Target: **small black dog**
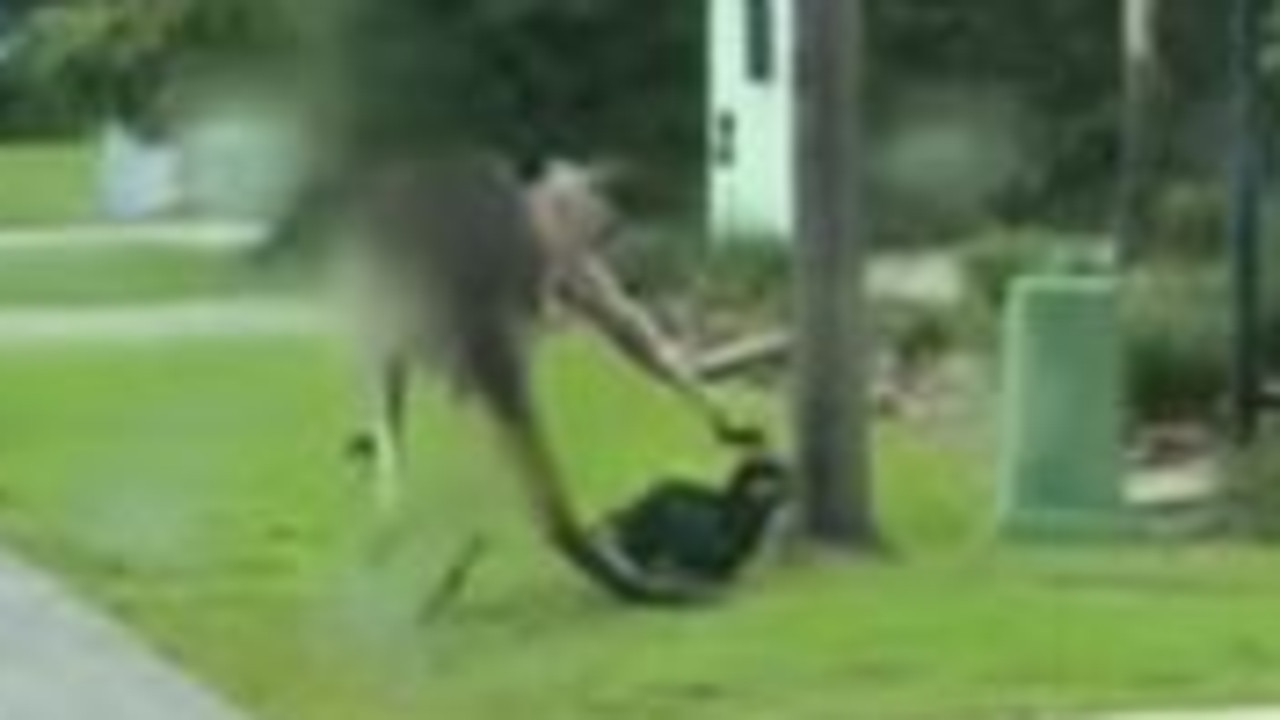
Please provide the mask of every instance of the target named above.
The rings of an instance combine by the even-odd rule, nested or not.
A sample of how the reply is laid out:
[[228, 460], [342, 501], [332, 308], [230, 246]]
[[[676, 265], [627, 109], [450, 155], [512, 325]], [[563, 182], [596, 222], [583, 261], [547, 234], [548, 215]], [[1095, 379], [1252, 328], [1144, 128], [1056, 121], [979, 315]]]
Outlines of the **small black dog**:
[[670, 479], [659, 483], [635, 502], [611, 516], [606, 526], [617, 548], [631, 564], [648, 575], [677, 577], [711, 585], [722, 585], [731, 581], [757, 550], [767, 529], [787, 498], [789, 473], [785, 465], [774, 456], [756, 448], [737, 463], [723, 489], [714, 489], [683, 479]]

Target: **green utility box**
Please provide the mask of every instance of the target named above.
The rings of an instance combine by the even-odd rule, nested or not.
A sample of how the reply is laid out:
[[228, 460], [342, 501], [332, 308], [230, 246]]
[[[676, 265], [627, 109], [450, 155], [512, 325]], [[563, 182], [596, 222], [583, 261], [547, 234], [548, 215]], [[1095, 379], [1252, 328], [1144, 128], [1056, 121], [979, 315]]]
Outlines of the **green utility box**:
[[1030, 276], [1015, 281], [1005, 310], [1000, 463], [999, 526], [1003, 535], [1031, 539], [1076, 539], [1113, 537], [1123, 531], [1123, 405], [1118, 283], [1107, 276]]

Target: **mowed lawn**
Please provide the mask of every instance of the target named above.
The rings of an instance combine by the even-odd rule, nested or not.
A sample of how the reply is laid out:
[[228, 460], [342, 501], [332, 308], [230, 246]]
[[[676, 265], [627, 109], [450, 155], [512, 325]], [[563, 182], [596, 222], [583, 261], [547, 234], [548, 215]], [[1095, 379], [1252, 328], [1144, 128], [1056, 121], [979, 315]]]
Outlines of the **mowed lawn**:
[[97, 150], [91, 139], [77, 141], [63, 141], [7, 143], [0, 146], [0, 225], [36, 226], [88, 220], [93, 217], [95, 209], [97, 166]]
[[131, 305], [206, 300], [213, 301], [264, 295], [296, 294], [306, 286], [305, 274], [292, 267], [254, 265], [247, 257], [234, 251], [202, 251], [179, 247], [147, 246], [95, 247], [88, 240], [85, 247], [2, 249], [0, 256], [0, 310], [36, 306], [44, 308], [83, 309], [115, 304]]
[[[773, 720], [1026, 718], [1040, 711], [1280, 701], [1280, 552], [1241, 546], [1002, 548], [990, 542], [991, 466], [981, 430], [883, 424], [876, 432], [878, 514], [899, 553], [888, 562], [841, 558], [789, 567], [767, 562], [721, 607], [677, 613], [637, 611], [615, 605], [568, 572], [532, 537], [517, 484], [489, 444], [485, 425], [441, 387], [425, 387], [416, 398], [411, 494], [397, 542], [379, 556], [365, 479], [339, 452], [359, 409], [342, 349], [320, 339], [161, 341], [120, 344], [13, 345], [0, 341], [0, 536], [139, 629], [157, 648], [268, 720], [509, 720], [523, 717], [562, 720]], [[596, 517], [665, 472], [715, 477], [731, 460], [673, 400], [579, 337], [545, 347], [539, 385], [576, 498], [586, 517]], [[231, 258], [160, 250], [11, 253], [0, 259], [0, 307], [83, 307], [295, 289], [294, 278], [266, 277]], [[0, 225], [78, 220], [91, 214], [92, 154], [74, 146], [27, 146], [0, 150]], [[446, 564], [474, 537], [487, 538], [489, 550], [465, 596], [443, 616], [424, 622], [422, 605]], [[778, 421], [782, 399], [743, 398], [742, 413]]]
[[[455, 409], [446, 391], [428, 388], [417, 399], [410, 531], [381, 559], [370, 556], [371, 519], [361, 478], [338, 451], [357, 404], [346, 383], [344, 356], [323, 341], [247, 341], [0, 347], [0, 533], [135, 625], [163, 651], [269, 720], [392, 720], [433, 717], [455, 720], [662, 718], [670, 720], [1026, 717], [1033, 710], [1280, 700], [1280, 557], [1258, 549], [1220, 547], [997, 550], [985, 542], [986, 475], [981, 451], [925, 429], [889, 426], [877, 433], [883, 516], [901, 554], [889, 563], [832, 560], [793, 568], [761, 567], [723, 607], [672, 614], [626, 610], [595, 594], [532, 540], [516, 488], [473, 412]], [[586, 342], [559, 340], [544, 353], [541, 388], [579, 500], [589, 515], [626, 497], [659, 472], [715, 474], [728, 462], [679, 406]], [[476, 535], [489, 538], [490, 551], [461, 602], [433, 623], [421, 620], [422, 600], [446, 561]], [[744, 402], [743, 412], [769, 412], [767, 404]]]

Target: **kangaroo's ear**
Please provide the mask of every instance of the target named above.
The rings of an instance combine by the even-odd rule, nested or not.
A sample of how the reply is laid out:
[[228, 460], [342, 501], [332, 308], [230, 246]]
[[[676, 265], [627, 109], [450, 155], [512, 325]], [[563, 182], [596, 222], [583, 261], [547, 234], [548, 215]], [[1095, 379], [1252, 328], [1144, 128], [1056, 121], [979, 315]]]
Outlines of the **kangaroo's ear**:
[[520, 165], [522, 173], [528, 180], [539, 181], [557, 177], [560, 182], [580, 183], [597, 192], [608, 193], [630, 182], [636, 174], [630, 164], [619, 158], [609, 156], [597, 157], [586, 160], [562, 156], [552, 156], [528, 160]]
[[525, 169], [530, 175], [530, 179], [534, 184], [547, 183], [563, 186], [584, 187], [595, 190], [599, 181], [592, 165], [573, 158], [561, 156], [548, 156], [527, 163]]

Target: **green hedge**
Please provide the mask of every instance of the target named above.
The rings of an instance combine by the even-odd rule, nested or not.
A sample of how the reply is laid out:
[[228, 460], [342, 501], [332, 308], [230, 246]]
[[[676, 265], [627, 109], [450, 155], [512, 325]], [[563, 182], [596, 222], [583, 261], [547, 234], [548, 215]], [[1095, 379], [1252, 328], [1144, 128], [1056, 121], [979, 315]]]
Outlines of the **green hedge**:
[[1249, 538], [1268, 541], [1280, 540], [1280, 428], [1273, 426], [1267, 428], [1263, 437], [1250, 448], [1236, 453], [1228, 459], [1226, 513], [1233, 530]]
[[1212, 417], [1227, 388], [1229, 373], [1230, 316], [1225, 278], [1220, 268], [1186, 263], [1162, 263], [1137, 270], [1127, 280], [1123, 307], [1124, 317], [1127, 384], [1132, 411], [1137, 421], [1157, 421]]

